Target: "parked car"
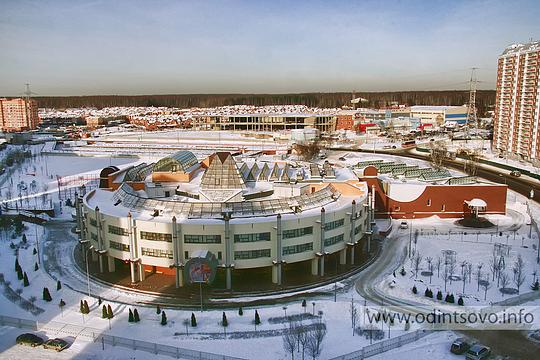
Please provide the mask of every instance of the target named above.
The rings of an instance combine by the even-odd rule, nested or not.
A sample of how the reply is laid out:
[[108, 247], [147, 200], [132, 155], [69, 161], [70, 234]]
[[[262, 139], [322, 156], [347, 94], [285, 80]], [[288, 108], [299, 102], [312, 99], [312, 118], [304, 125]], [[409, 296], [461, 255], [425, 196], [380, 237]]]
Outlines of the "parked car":
[[470, 347], [466, 354], [466, 359], [473, 360], [481, 360], [486, 359], [491, 355], [491, 351], [490, 348], [480, 344], [477, 344]]
[[407, 229], [408, 227], [408, 225], [406, 221], [402, 221], [400, 224], [400, 229]]
[[42, 346], [46, 349], [52, 349], [58, 352], [59, 352], [67, 348], [68, 344], [65, 340], [57, 338], [53, 339], [50, 339], [46, 341]]
[[510, 174], [510, 175], [515, 177], [519, 177], [521, 176], [521, 172], [517, 170], [513, 170], [515, 171], [511, 171]]
[[451, 345], [450, 351], [455, 354], [461, 355], [468, 351], [470, 349], [471, 345], [465, 338], [457, 338]]
[[44, 340], [40, 337], [34, 334], [30, 333], [26, 333], [19, 335], [16, 339], [16, 343], [21, 345], [25, 345], [33, 347], [35, 347], [43, 344]]

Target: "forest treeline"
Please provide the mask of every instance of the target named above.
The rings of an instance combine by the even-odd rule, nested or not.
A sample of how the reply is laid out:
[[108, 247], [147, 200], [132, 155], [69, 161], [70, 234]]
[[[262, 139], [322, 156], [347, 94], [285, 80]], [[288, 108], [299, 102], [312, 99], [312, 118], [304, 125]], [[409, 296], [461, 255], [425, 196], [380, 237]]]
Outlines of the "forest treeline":
[[[340, 92], [336, 93], [306, 93], [284, 94], [193, 94], [171, 95], [108, 95], [35, 97], [40, 107], [44, 107], [61, 109], [71, 107], [93, 107], [100, 108], [114, 106], [160, 106], [184, 108], [199, 107], [211, 107], [243, 104], [260, 106], [286, 104], [297, 104], [315, 107], [335, 108], [350, 104], [351, 93]], [[454, 90], [456, 91], [406, 91], [384, 92], [357, 92], [355, 96], [367, 99], [368, 103], [363, 103], [363, 107], [381, 108], [394, 102], [411, 105], [462, 105], [468, 102], [469, 94], [465, 91]], [[479, 90], [477, 94], [477, 106], [480, 114], [495, 103], [495, 90]]]

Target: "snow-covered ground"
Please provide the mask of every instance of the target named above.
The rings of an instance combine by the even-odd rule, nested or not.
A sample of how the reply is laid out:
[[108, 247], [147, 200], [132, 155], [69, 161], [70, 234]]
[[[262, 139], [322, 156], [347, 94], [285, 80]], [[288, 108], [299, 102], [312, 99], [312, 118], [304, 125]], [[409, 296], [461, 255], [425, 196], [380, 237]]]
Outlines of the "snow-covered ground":
[[[127, 298], [120, 290], [110, 289], [103, 293], [104, 304], [110, 304], [115, 315], [109, 328], [109, 322], [101, 318], [101, 310], [96, 298], [89, 298], [80, 283], [72, 288], [65, 282], [60, 290], [56, 290], [56, 280], [44, 270], [49, 259], [46, 251], [47, 247], [56, 245], [54, 239], [44, 244], [48, 228], [32, 224], [26, 224], [27, 245], [21, 243], [21, 237], [10, 232], [0, 236], [0, 271], [11, 290], [22, 289], [21, 296], [27, 300], [35, 299], [35, 306], [45, 311], [35, 315], [24, 309], [21, 302], [7, 299], [5, 288], [0, 298], [0, 314], [48, 322], [52, 321], [95, 329], [100, 333], [115, 335], [250, 359], [290, 359], [283, 347], [281, 332], [286, 326], [285, 315], [299, 315], [305, 312], [316, 314], [302, 321], [306, 325], [325, 321], [328, 332], [323, 345], [322, 360], [358, 350], [371, 342], [362, 336], [353, 336], [349, 311], [352, 298], [359, 307], [365, 301], [355, 293], [355, 288], [338, 286], [337, 302], [329, 295], [309, 299], [305, 309], [299, 301], [278, 305], [244, 309], [244, 315], [240, 316], [234, 303], [225, 311], [229, 322], [226, 339], [222, 336], [224, 328], [219, 325], [223, 310], [195, 311], [198, 325], [194, 328], [184, 326], [184, 321], [191, 316], [191, 311], [165, 308], [169, 323], [163, 327], [155, 308], [137, 304], [135, 296], [131, 306], [120, 300]], [[421, 231], [413, 248], [423, 256], [420, 272], [426, 270], [426, 257], [438, 258], [443, 250], [456, 250], [457, 276], [461, 274], [460, 263], [465, 260], [473, 264], [473, 269], [482, 262], [482, 274], [488, 275], [488, 262], [495, 242], [511, 245], [505, 258], [507, 272], [511, 274], [510, 270], [518, 255], [524, 259], [526, 280], [521, 288], [522, 294], [529, 291], [533, 271], [538, 270], [535, 260], [537, 237], [529, 238], [524, 198], [512, 193], [509, 198], [509, 212], [507, 216], [491, 216], [490, 220], [498, 225], [504, 236], [489, 234], [493, 229], [461, 236], [462, 229], [455, 226], [452, 221], [434, 218], [415, 220], [411, 229], [395, 230], [390, 241], [407, 241], [416, 228]], [[121, 166], [140, 160], [131, 159], [53, 156], [39, 156], [24, 163], [7, 181], [15, 185], [23, 181], [29, 185], [33, 179], [42, 192], [44, 184], [54, 200], [55, 175], [64, 176], [85, 173], [96, 173], [109, 164]], [[444, 332], [431, 335], [418, 342], [382, 355], [377, 358], [401, 358], [405, 353], [421, 358], [447, 358], [449, 342], [456, 335]], [[384, 289], [392, 295], [419, 302], [432, 301], [422, 295], [430, 278], [422, 275], [412, 276], [411, 261], [405, 263], [406, 277], [397, 274], [386, 279]], [[69, 350], [55, 358], [121, 359], [131, 355], [143, 359], [148, 353], [133, 353], [121, 347], [103, 352], [100, 344], [94, 344], [78, 338]], [[489, 289], [485, 301], [482, 289], [478, 290], [473, 273], [472, 281], [466, 283], [465, 302], [484, 305], [506, 299], [494, 285]], [[0, 328], [2, 358], [20, 358], [23, 349], [12, 344], [19, 330]], [[14, 268], [16, 250], [22, 268], [26, 272], [30, 285], [26, 288], [17, 277]], [[349, 154], [342, 165], [349, 165], [369, 158], [369, 155]], [[140, 311], [141, 323], [128, 323], [128, 310], [135, 307]], [[435, 272], [428, 287], [434, 290], [444, 288], [444, 282]], [[32, 251], [36, 245], [36, 234], [41, 243], [42, 264], [34, 271], [38, 256]], [[459, 295], [462, 291], [462, 281], [454, 281], [446, 286], [448, 291]], [[32, 356], [46, 358], [50, 354], [44, 350], [23, 348], [25, 353], [32, 351]], [[91, 310], [90, 314], [83, 316], [79, 310], [80, 300], [87, 300]], [[68, 251], [57, 251], [56, 256], [67, 263], [72, 254]], [[43, 286], [50, 290], [53, 299], [50, 303], [42, 300]], [[255, 309], [259, 312], [262, 324], [255, 329], [253, 322]], [[404, 333], [403, 328], [396, 326], [391, 330], [391, 338]], [[63, 332], [52, 332], [45, 335], [67, 337]], [[413, 295], [410, 290], [415, 283], [419, 291], [419, 295]], [[58, 305], [61, 298], [67, 303], [62, 309]], [[58, 271], [53, 274], [63, 281], [62, 272]], [[332, 153], [329, 157], [332, 161], [341, 155]], [[416, 160], [404, 160], [408, 163], [426, 163]], [[70, 213], [70, 208], [64, 207], [64, 214]], [[395, 280], [393, 288], [386, 285]], [[533, 212], [540, 213], [535, 206]], [[396, 158], [388, 156], [389, 161]]]

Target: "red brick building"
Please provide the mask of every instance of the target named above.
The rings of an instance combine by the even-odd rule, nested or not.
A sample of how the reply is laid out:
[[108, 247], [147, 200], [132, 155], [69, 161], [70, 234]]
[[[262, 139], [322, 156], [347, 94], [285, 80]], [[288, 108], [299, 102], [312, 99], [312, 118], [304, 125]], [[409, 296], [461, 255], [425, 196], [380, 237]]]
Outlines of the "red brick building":
[[22, 98], [12, 99], [0, 98], [0, 131], [11, 132], [16, 132], [36, 129], [39, 123], [38, 110], [37, 102], [31, 99], [27, 101], [28, 100]]
[[429, 182], [411, 181], [405, 182], [397, 181], [393, 182], [379, 177], [377, 168], [369, 166], [364, 169], [362, 180], [368, 183], [369, 188], [375, 191], [375, 217], [380, 218], [391, 218], [398, 219], [423, 218], [436, 215], [442, 218], [460, 218], [472, 212], [466, 202], [476, 198], [482, 200], [488, 205], [478, 213], [483, 214], [506, 214], [506, 202], [507, 186], [493, 183], [480, 183], [461, 185], [435, 184]]

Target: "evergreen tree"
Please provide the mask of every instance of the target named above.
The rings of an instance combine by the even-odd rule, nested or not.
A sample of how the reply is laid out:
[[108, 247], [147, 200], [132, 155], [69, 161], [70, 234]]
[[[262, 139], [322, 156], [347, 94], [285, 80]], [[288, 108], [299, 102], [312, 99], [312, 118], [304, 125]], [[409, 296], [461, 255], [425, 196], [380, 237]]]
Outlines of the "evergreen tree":
[[161, 312], [161, 309], [159, 305], [157, 305], [156, 312], [158, 314], [162, 313]]
[[47, 301], [48, 302], [52, 301], [52, 298], [49, 291], [47, 287], [44, 287], [43, 290], [43, 300]]
[[255, 324], [258, 325], [261, 323], [260, 317], [258, 312], [256, 309], [255, 314]]
[[445, 297], [445, 300], [443, 301], [447, 302], [451, 302], [449, 300], [450, 298], [448, 293]]
[[18, 261], [18, 258], [16, 258], [15, 263], [15, 271], [18, 273], [21, 269], [20, 265]]
[[426, 288], [425, 293], [424, 292], [425, 297], [429, 297], [429, 290], [430, 292], [429, 288]]
[[84, 305], [82, 300], [80, 300], [80, 311], [83, 315], [84, 313]]
[[242, 306], [240, 306], [238, 311], [238, 315], [241, 316], [243, 316], [243, 310]]
[[62, 287], [60, 280], [58, 280], [57, 283], [57, 291], [59, 291]]
[[305, 314], [307, 307], [307, 303], [305, 299], [303, 299], [302, 302], [301, 306], [303, 307], [304, 311]]
[[163, 312], [165, 311], [161, 312], [161, 325], [163, 325], [163, 326], [167, 324], [167, 318], [165, 312]]
[[197, 325], [197, 323], [196, 318], [194, 313], [192, 313], [191, 316], [191, 325], [192, 327], [196, 327]]
[[223, 327], [227, 327], [228, 326], [228, 322], [225, 312], [223, 312], [222, 317], [222, 325]]
[[27, 243], [27, 239], [26, 234], [23, 234], [22, 237], [22, 243], [26, 244]]
[[98, 297], [98, 305], [101, 305], [102, 304], [102, 300], [101, 297]]
[[102, 317], [103, 319], [107, 319], [108, 317], [108, 313], [106, 305], [104, 304], [102, 308]]
[[133, 312], [134, 318], [134, 322], [139, 322], [140, 320], [139, 314], [137, 309], [135, 308]]
[[112, 309], [110, 305], [110, 303], [107, 307], [107, 317], [108, 319], [112, 319], [114, 316]]
[[455, 303], [455, 299], [453, 294], [450, 294], [449, 297], [449, 303]]
[[464, 305], [464, 301], [462, 297], [460, 296], [458, 300], [458, 305], [462, 306]]
[[19, 271], [18, 269], [17, 274], [18, 280], [23, 280], [24, 276], [23, 273], [22, 268], [19, 267]]
[[84, 305], [85, 313], [88, 314], [89, 314], [90, 311], [88, 303], [85, 299], [83, 303]]
[[131, 309], [129, 309], [128, 323], [129, 322], [131, 323], [134, 322], [134, 317], [133, 313]]
[[36, 255], [37, 254], [37, 250], [35, 247], [33, 250], [33, 255]]
[[531, 285], [531, 289], [535, 291], [539, 290], [540, 288], [540, 284], [539, 280], [537, 280]]
[[416, 286], [413, 286], [412, 291], [414, 294], [417, 294], [417, 290]]
[[39, 270], [39, 266], [37, 262], [35, 264], [34, 271], [38, 271]]
[[66, 304], [63, 300], [62, 298], [59, 303], [59, 306], [62, 307], [66, 305]]
[[437, 300], [442, 300], [442, 293], [440, 290], [438, 291], [436, 296]]
[[28, 287], [29, 286], [29, 282], [26, 272], [24, 272], [23, 279], [23, 283], [24, 287]]

